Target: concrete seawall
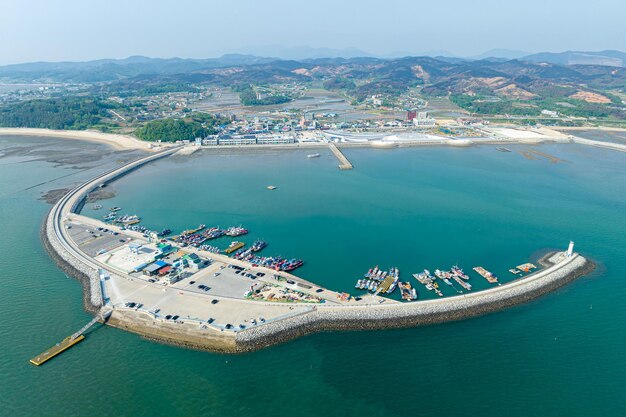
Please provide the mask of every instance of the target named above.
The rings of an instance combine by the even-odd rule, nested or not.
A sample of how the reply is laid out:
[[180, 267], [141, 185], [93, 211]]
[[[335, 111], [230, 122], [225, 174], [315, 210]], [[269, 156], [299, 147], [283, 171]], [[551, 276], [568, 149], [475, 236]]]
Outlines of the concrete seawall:
[[308, 312], [238, 331], [218, 331], [191, 321], [176, 323], [156, 318], [145, 312], [130, 310], [115, 310], [108, 323], [113, 327], [132, 332], [151, 340], [189, 348], [226, 353], [237, 353], [250, 352], [298, 338], [312, 333], [330, 331], [357, 331], [413, 327], [467, 319], [495, 312], [533, 300], [555, 290], [592, 271], [595, 265], [576, 253], [572, 258], [553, 264], [556, 258], [562, 257], [562, 253], [550, 253], [539, 261], [545, 268], [524, 278], [487, 290], [455, 297], [409, 303], [383, 305], [318, 307]]
[[609, 149], [618, 151], [622, 152], [626, 152], [626, 145], [617, 143], [599, 141], [595, 140], [586, 139], [578, 137], [573, 137], [572, 142], [579, 144], [596, 147]]
[[549, 259], [561, 255], [551, 254], [541, 261], [547, 268], [532, 275], [495, 288], [467, 295], [435, 300], [384, 306], [318, 308], [310, 313], [242, 331], [236, 334], [236, 342], [237, 351], [252, 351], [309, 334], [323, 331], [368, 330], [412, 327], [466, 319], [494, 312], [530, 301], [563, 286], [577, 278], [591, 272], [595, 267], [593, 263], [578, 254], [564, 265], [553, 265]]
[[99, 186], [120, 177], [145, 164], [164, 157], [176, 152], [176, 148], [172, 149], [137, 160], [120, 167], [116, 168], [88, 181], [71, 191], [57, 202], [51, 209], [42, 226], [41, 235], [44, 246], [53, 259], [64, 272], [80, 281], [84, 290], [84, 308], [89, 312], [96, 314], [104, 304], [100, 281], [99, 268], [84, 254], [72, 246], [65, 236], [65, 232], [60, 221], [63, 217], [80, 209], [87, 194]]
[[69, 253], [60, 242], [54, 234], [51, 224], [51, 218], [49, 215], [48, 218], [42, 225], [41, 230], [41, 239], [44, 247], [48, 253], [58, 266], [62, 270], [69, 276], [76, 278], [81, 284], [83, 288], [83, 305], [85, 310], [90, 313], [97, 314], [103, 304], [100, 286], [99, 272], [95, 269], [91, 268]]

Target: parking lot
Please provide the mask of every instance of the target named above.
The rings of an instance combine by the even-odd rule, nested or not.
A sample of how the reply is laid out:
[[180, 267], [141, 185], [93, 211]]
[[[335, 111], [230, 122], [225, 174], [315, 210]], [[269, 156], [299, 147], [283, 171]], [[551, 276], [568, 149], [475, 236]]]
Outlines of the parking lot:
[[81, 250], [90, 256], [94, 257], [101, 253], [110, 251], [120, 247], [126, 243], [129, 238], [117, 232], [100, 230], [95, 227], [87, 226], [83, 224], [68, 222], [66, 226], [71, 237]]
[[[192, 276], [172, 285], [172, 287], [212, 295], [233, 298], [244, 299], [244, 293], [249, 290], [251, 286], [257, 282], [257, 278], [253, 279], [241, 273], [238, 274], [236, 269], [229, 268], [224, 264], [220, 262], [215, 262]], [[199, 288], [202, 284], [210, 289], [204, 290]]]

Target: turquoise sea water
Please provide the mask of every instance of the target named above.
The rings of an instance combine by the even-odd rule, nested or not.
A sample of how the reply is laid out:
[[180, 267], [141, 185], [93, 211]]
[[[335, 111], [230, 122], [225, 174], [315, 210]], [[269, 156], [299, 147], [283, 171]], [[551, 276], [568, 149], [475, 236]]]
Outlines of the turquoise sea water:
[[[260, 236], [270, 242], [265, 253], [304, 258], [307, 264], [296, 273], [331, 288], [354, 292], [353, 284], [371, 265], [399, 266], [404, 280], [420, 270], [447, 267], [457, 262], [468, 271], [479, 264], [510, 280], [509, 267], [534, 259], [548, 248], [564, 248], [572, 238], [578, 250], [599, 263], [595, 273], [532, 303], [480, 318], [435, 326], [401, 330], [317, 334], [251, 354], [230, 356], [187, 350], [146, 341], [134, 335], [106, 327], [96, 328], [82, 344], [37, 369], [27, 360], [74, 331], [90, 318], [82, 310], [80, 285], [59, 271], [41, 248], [38, 232], [49, 205], [37, 199], [42, 192], [84, 179], [129, 155], [108, 155], [77, 167], [59, 156], [93, 154], [95, 145], [55, 141], [58, 158], [36, 156], [43, 139], [0, 139], [0, 168], [0, 277], [2, 281], [0, 335], [5, 352], [0, 361], [0, 373], [4, 376], [0, 415], [141, 416], [236, 415], [499, 416], [504, 415], [597, 416], [626, 414], [622, 382], [626, 370], [624, 325], [626, 206], [626, 154], [574, 145], [544, 145], [536, 149], [563, 159], [561, 163], [527, 159], [515, 151], [500, 153], [490, 146], [464, 149], [422, 148], [388, 150], [351, 149], [345, 152], [357, 169], [342, 173], [329, 153], [310, 161], [305, 151], [202, 153], [189, 158], [170, 158], [144, 167], [113, 184], [118, 196], [102, 203], [106, 207], [117, 205], [142, 216], [147, 227], [181, 230], [201, 223], [224, 226], [242, 224], [252, 231], [247, 241]], [[487, 288], [487, 282], [471, 271], [474, 287]], [[19, 142], [38, 146], [15, 149]], [[269, 184], [279, 187], [274, 192], [264, 189]], [[419, 287], [420, 298], [427, 298], [426, 291]], [[102, 215], [87, 209], [85, 215]]]

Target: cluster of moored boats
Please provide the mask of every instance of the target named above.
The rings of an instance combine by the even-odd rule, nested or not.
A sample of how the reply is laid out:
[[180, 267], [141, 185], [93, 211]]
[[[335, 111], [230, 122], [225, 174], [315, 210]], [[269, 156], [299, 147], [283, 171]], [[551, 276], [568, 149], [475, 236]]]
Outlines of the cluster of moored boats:
[[224, 236], [237, 237], [248, 233], [248, 230], [239, 226], [235, 226], [225, 229], [221, 229], [218, 227], [207, 228], [202, 224], [197, 228], [184, 231], [173, 239], [174, 240], [184, 246], [188, 245], [194, 247], [201, 248], [206, 241]]
[[[267, 246], [267, 241], [257, 240], [249, 247], [245, 249], [245, 243], [237, 241], [233, 242], [224, 250], [205, 242], [224, 236], [235, 237], [248, 234], [248, 229], [240, 226], [234, 226], [223, 229], [216, 227], [209, 228], [201, 223], [197, 228], [187, 229], [171, 239], [183, 247], [190, 246], [209, 252], [218, 254], [223, 252], [227, 254], [232, 254], [235, 259], [247, 261], [256, 266], [262, 266], [279, 271], [291, 271], [303, 265], [304, 261], [300, 259], [286, 259], [279, 256], [275, 257], [261, 257], [256, 254]], [[103, 219], [108, 222], [122, 224], [124, 228], [144, 233], [152, 232], [145, 227], [136, 225], [142, 219], [136, 215], [128, 215], [118, 216], [121, 207], [112, 207], [109, 213]], [[159, 237], [165, 237], [173, 232], [169, 229], [164, 229], [160, 232], [154, 232]], [[101, 205], [95, 205], [94, 210], [100, 209]]]
[[[376, 266], [367, 272], [364, 279], [360, 279], [355, 283], [355, 288], [368, 291], [375, 294], [389, 294], [393, 293], [396, 287], [400, 288], [402, 299], [408, 301], [416, 300], [418, 296], [416, 289], [412, 287], [410, 282], [403, 282], [399, 280], [399, 272], [398, 268], [392, 268], [388, 271], [383, 270]], [[443, 296], [438, 280], [455, 289], [456, 293], [462, 293], [464, 290], [469, 291], [473, 288], [469, 282], [469, 276], [459, 267], [455, 265], [449, 270], [435, 270], [434, 275], [426, 268], [423, 272], [412, 274], [414, 278], [428, 290], [434, 292], [439, 296]], [[487, 280], [491, 283], [497, 283], [495, 277]], [[485, 275], [488, 273], [491, 278], [492, 274], [485, 270]]]
[[252, 265], [254, 267], [261, 266], [279, 271], [290, 271], [294, 270], [298, 268], [304, 264], [303, 260], [294, 258], [290, 259], [286, 259], [279, 256], [273, 257], [262, 257], [256, 256], [248, 260]]
[[103, 218], [106, 222], [121, 224], [127, 226], [136, 224], [141, 222], [141, 218], [136, 215], [125, 215], [119, 216], [115, 213], [112, 212]]
[[247, 261], [255, 257], [255, 253], [261, 250], [267, 246], [267, 242], [261, 240], [257, 240], [248, 248], [242, 248], [235, 252], [233, 256], [235, 259]]
[[291, 271], [303, 265], [305, 263], [300, 259], [286, 259], [279, 256], [273, 257], [263, 257], [256, 254], [267, 246], [267, 242], [262, 240], [257, 240], [249, 248], [240, 248], [234, 253], [233, 258], [249, 262], [254, 266], [261, 266], [280, 271]]
[[377, 266], [368, 271], [364, 276], [366, 277], [357, 281], [355, 288], [369, 291], [377, 294], [382, 293], [386, 293], [390, 294], [394, 292], [398, 285], [400, 272], [398, 268], [393, 267], [387, 271], [381, 269]]

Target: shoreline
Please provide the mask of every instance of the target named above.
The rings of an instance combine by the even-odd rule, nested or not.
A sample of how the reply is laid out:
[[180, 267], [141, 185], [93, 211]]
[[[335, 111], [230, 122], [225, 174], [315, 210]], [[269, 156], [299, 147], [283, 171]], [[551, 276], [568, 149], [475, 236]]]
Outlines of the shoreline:
[[[626, 131], [626, 129], [603, 127], [588, 128], [574, 127], [557, 127], [532, 129], [516, 128], [520, 132], [529, 132], [533, 134], [529, 136], [509, 137], [500, 134], [481, 137], [465, 138], [452, 138], [443, 136], [439, 138], [419, 139], [358, 141], [336, 142], [313, 142], [306, 141], [287, 144], [220, 145], [201, 145], [173, 143], [156, 143], [144, 141], [128, 135], [112, 134], [89, 130], [58, 130], [34, 128], [0, 128], [0, 136], [18, 136], [51, 137], [104, 144], [108, 145], [118, 150], [140, 150], [152, 152], [174, 147], [181, 147], [178, 156], [189, 156], [194, 154], [196, 150], [225, 150], [240, 149], [244, 150], [265, 149], [271, 150], [328, 148], [332, 143], [339, 148], [366, 148], [386, 150], [398, 148], [432, 146], [445, 146], [461, 148], [485, 145], [525, 145], [529, 146], [547, 143], [578, 144], [609, 149], [626, 152], [626, 145], [617, 143], [589, 139], [567, 134], [561, 131], [587, 131], [591, 130], [606, 131]], [[533, 136], [538, 134], [542, 137]]]
[[105, 144], [119, 150], [136, 150], [153, 151], [152, 143], [143, 141], [128, 135], [112, 134], [89, 130], [57, 130], [37, 128], [0, 128], [0, 135], [9, 136], [24, 136], [47, 137], [51, 137], [75, 140], [80, 140], [88, 142]]

